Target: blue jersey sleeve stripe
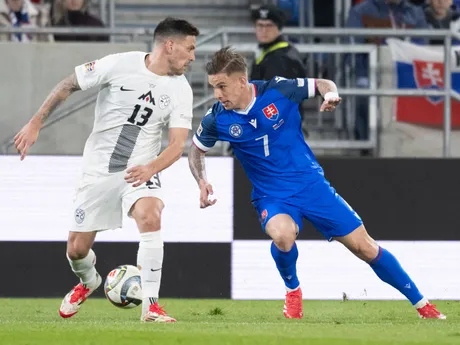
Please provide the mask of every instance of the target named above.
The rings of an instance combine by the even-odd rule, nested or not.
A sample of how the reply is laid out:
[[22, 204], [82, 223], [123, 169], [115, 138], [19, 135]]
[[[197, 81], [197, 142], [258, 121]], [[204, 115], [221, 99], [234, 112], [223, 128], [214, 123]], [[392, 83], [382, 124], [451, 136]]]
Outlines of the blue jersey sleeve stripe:
[[194, 145], [198, 147], [198, 148], [204, 152], [210, 151], [209, 150], [213, 147], [208, 147], [206, 146], [202, 143], [200, 141], [196, 135], [194, 135], [192, 141]]
[[311, 98], [315, 97], [316, 95], [316, 79], [312, 78], [307, 78], [308, 92], [308, 97]]

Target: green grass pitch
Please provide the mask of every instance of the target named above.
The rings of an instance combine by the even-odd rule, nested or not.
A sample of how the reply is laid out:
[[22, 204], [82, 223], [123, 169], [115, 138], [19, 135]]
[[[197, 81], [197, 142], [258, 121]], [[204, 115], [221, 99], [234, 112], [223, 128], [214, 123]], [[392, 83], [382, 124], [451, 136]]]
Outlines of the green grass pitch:
[[79, 313], [70, 319], [61, 319], [58, 313], [59, 299], [0, 299], [0, 345], [144, 345], [150, 344], [161, 345], [177, 344], [190, 345], [223, 345], [227, 344], [270, 345], [312, 344], [317, 345], [368, 345], [423, 344], [429, 345], [460, 344], [460, 301], [440, 301], [436, 303], [441, 312], [447, 314], [447, 320], [421, 320], [407, 301], [304, 301], [304, 318], [300, 320], [286, 320], [282, 314], [283, 301], [249, 301], [162, 299], [159, 303], [166, 305], [165, 309], [179, 321], [175, 324], [144, 324], [139, 321], [140, 307], [130, 310], [117, 309], [104, 299], [90, 298], [82, 307]]

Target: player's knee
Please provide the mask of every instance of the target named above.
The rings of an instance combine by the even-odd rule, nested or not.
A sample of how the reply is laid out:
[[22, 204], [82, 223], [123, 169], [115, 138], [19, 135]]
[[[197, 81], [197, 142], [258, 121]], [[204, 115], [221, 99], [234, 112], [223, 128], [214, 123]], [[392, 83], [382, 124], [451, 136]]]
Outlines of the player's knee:
[[156, 231], [160, 230], [161, 226], [161, 216], [160, 212], [156, 211], [154, 211], [148, 212], [144, 211], [142, 212], [138, 212], [136, 216], [136, 221], [140, 230], [143, 232], [147, 232]]
[[278, 238], [273, 240], [276, 246], [281, 250], [286, 252], [290, 251], [293, 246], [295, 242], [295, 236], [294, 238], [286, 236], [282, 236]]
[[72, 260], [77, 260], [85, 258], [88, 254], [93, 244], [95, 236], [96, 236], [96, 232], [70, 232], [69, 237], [67, 243], [67, 256]]
[[84, 241], [80, 241], [77, 239], [68, 242], [67, 247], [67, 255], [69, 259], [74, 260], [79, 260], [84, 258], [88, 255], [90, 248]]
[[135, 204], [132, 209], [131, 215], [135, 220], [140, 231], [141, 232], [148, 232], [157, 231], [161, 229], [161, 215], [164, 205], [162, 201], [158, 199], [154, 198], [143, 198], [138, 200]]
[[365, 239], [365, 240], [355, 243], [355, 245], [351, 248], [350, 249], [357, 257], [366, 262], [370, 262], [371, 261], [377, 256], [378, 252], [378, 248], [377, 244], [373, 241]]
[[160, 230], [161, 226], [160, 218], [152, 215], [143, 218], [140, 224], [141, 230], [145, 232], [153, 231], [157, 231]]
[[362, 225], [349, 234], [343, 237], [335, 238], [344, 245], [356, 256], [362, 260], [368, 262], [372, 261], [376, 257], [378, 253], [379, 248], [377, 243], [370, 237], [363, 225]]
[[267, 230], [268, 235], [272, 238], [277, 247], [281, 250], [285, 251], [289, 251], [292, 247], [296, 239], [298, 230], [295, 222], [282, 222], [284, 223], [276, 224], [278, 225]]

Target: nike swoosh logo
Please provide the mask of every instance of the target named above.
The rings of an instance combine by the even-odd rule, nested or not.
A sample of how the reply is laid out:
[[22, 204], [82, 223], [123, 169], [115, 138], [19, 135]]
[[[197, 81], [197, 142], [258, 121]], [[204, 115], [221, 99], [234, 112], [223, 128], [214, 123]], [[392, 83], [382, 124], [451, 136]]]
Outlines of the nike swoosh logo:
[[129, 89], [125, 89], [123, 85], [120, 89], [122, 91], [134, 91], [136, 90]]
[[155, 269], [151, 269], [152, 272], [155, 272], [161, 270], [161, 268], [157, 269], [153, 270]]

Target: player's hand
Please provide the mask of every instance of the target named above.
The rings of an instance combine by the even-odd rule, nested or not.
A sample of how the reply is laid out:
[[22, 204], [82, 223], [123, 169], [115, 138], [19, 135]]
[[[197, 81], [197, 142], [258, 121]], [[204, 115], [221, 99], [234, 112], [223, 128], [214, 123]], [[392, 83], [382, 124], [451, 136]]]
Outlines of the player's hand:
[[210, 196], [213, 195], [213, 190], [212, 185], [204, 181], [200, 182], [200, 208], [206, 208], [215, 204], [216, 204], [217, 200], [217, 199], [210, 200]]
[[127, 175], [125, 177], [125, 182], [133, 184], [133, 187], [138, 187], [147, 182], [151, 179], [154, 174], [154, 172], [150, 166], [148, 165], [139, 165], [141, 166], [136, 166], [128, 169], [127, 171]]
[[334, 97], [326, 100], [325, 99], [320, 108], [321, 113], [322, 112], [325, 111], [329, 112], [335, 110], [336, 106], [340, 103], [342, 99], [339, 97]]
[[14, 138], [14, 143], [17, 150], [21, 157], [20, 156], [21, 162], [25, 158], [30, 148], [36, 141], [38, 137], [41, 126], [36, 123], [31, 121], [24, 126]]

